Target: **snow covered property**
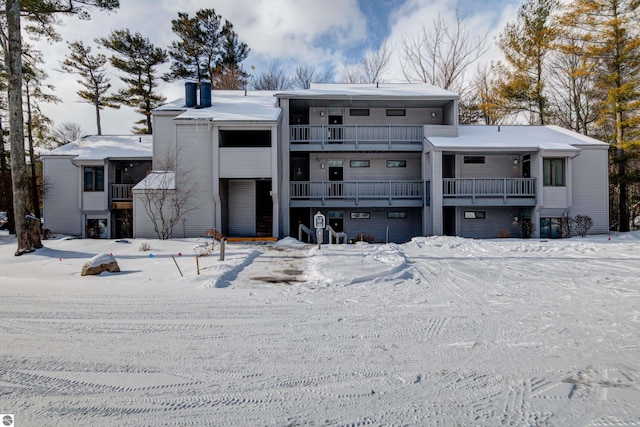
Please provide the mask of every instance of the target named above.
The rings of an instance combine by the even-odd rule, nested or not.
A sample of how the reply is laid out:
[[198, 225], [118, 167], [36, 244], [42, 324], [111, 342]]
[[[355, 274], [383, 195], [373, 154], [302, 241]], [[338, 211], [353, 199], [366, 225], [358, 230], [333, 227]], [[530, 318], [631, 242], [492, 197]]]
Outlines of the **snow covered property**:
[[[45, 226], [54, 232], [93, 237], [156, 237], [158, 220], [151, 220], [147, 207], [152, 192], [169, 192], [182, 202], [180, 218], [171, 229], [172, 237], [197, 237], [214, 228], [223, 235], [310, 238], [313, 215], [319, 211], [329, 220], [325, 241], [334, 233], [345, 233], [348, 240], [407, 242], [414, 236], [443, 235], [482, 238], [513, 236], [561, 237], [564, 218], [585, 215], [594, 221], [589, 233], [607, 233], [609, 225], [607, 144], [555, 126], [461, 126], [458, 122], [458, 95], [426, 84], [313, 84], [310, 89], [280, 92], [242, 91], [212, 91], [209, 84], [185, 83], [185, 97], [156, 109], [153, 114], [152, 173], [144, 181], [138, 173], [125, 177], [129, 167], [148, 171], [149, 152], [135, 157], [118, 157], [102, 152], [102, 156], [73, 157], [70, 149], [54, 150], [43, 158], [46, 187], [44, 205]], [[77, 143], [90, 150], [91, 138]], [[168, 204], [158, 210], [172, 214]]]
[[[468, 239], [447, 236], [419, 237], [406, 244], [328, 245], [322, 248], [286, 239], [269, 245], [229, 243], [224, 263], [213, 256], [200, 258], [201, 275], [197, 275], [193, 247], [203, 239], [149, 240], [150, 252], [139, 252], [141, 240], [59, 239], [45, 241], [45, 247], [27, 256], [14, 257], [15, 238], [0, 235], [0, 343], [0, 410], [15, 415], [15, 426], [371, 426], [386, 425], [433, 426], [640, 426], [640, 236], [638, 232], [567, 239]], [[113, 253], [122, 272], [80, 277], [82, 264], [98, 253]], [[185, 276], [181, 278], [170, 256], [175, 257]]]

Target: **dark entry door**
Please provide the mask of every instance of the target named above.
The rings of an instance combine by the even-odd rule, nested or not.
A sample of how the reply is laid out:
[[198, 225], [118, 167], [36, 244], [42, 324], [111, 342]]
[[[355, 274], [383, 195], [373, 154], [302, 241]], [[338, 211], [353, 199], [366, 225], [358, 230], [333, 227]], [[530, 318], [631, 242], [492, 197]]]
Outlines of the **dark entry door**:
[[344, 211], [329, 211], [328, 216], [329, 224], [335, 232], [344, 232]]
[[447, 236], [455, 236], [456, 229], [455, 212], [455, 207], [449, 206], [445, 206], [443, 209], [443, 234]]
[[328, 163], [328, 169], [330, 185], [330, 196], [342, 196], [343, 192], [343, 179], [344, 175], [343, 162], [342, 160], [329, 160]]
[[343, 117], [340, 115], [329, 115], [328, 118], [329, 127], [329, 131], [328, 135], [329, 143], [342, 143], [343, 137], [343, 131], [342, 127], [343, 121]]

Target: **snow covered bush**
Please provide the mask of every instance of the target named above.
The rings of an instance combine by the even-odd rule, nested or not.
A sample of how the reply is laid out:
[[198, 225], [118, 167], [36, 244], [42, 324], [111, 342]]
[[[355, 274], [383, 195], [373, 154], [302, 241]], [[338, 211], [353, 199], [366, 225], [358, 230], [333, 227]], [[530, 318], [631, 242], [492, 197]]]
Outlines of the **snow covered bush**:
[[205, 242], [206, 243], [196, 245], [194, 248], [194, 251], [199, 257], [203, 257], [211, 255], [214, 251], [214, 247], [215, 243], [211, 243]]
[[590, 228], [593, 226], [593, 221], [591, 217], [586, 215], [578, 215], [574, 218], [576, 233], [582, 237], [585, 237]]
[[144, 252], [152, 250], [151, 249], [151, 245], [147, 242], [142, 242], [139, 247], [138, 249], [140, 252]]

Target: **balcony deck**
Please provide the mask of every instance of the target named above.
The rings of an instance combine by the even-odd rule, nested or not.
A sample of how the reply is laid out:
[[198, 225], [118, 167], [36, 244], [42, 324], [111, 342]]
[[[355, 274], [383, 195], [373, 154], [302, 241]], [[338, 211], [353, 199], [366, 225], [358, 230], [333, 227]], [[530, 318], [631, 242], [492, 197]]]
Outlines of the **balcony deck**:
[[323, 206], [328, 203], [332, 205], [345, 207], [356, 206], [366, 203], [367, 206], [423, 206], [429, 202], [429, 183], [422, 181], [296, 181], [290, 183], [290, 206], [294, 207]]
[[110, 184], [110, 202], [124, 202], [133, 200], [132, 189], [135, 184]]
[[447, 178], [443, 180], [443, 205], [448, 206], [483, 206], [498, 205], [521, 206], [535, 206], [536, 202], [536, 183], [534, 178]]
[[421, 151], [423, 139], [423, 126], [415, 125], [298, 125], [290, 127], [290, 137], [291, 151], [351, 151], [355, 150], [368, 151], [382, 150], [407, 151]]

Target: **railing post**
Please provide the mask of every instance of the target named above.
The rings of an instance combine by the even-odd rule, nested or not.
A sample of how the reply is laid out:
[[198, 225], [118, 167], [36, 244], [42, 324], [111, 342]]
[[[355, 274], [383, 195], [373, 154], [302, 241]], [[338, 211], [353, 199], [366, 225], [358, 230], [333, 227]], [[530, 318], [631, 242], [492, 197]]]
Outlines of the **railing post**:
[[390, 150], [392, 146], [391, 137], [391, 125], [387, 125], [387, 133], [388, 147]]
[[507, 178], [504, 178], [503, 181], [503, 200], [506, 205], [507, 199]]
[[360, 196], [359, 187], [359, 183], [357, 180], [355, 183], [355, 204], [358, 205], [359, 203], [359, 194]]

